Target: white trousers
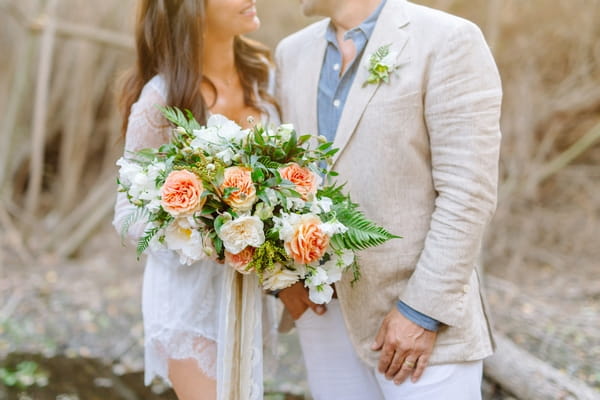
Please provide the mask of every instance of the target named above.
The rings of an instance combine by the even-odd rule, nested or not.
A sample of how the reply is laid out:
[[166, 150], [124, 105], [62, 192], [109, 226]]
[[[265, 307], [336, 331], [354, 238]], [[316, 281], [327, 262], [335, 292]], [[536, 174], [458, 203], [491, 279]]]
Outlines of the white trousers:
[[334, 298], [323, 316], [317, 315], [309, 309], [295, 322], [306, 365], [309, 386], [314, 400], [481, 400], [482, 361], [428, 366], [417, 383], [412, 383], [409, 378], [402, 385], [396, 385], [377, 371], [369, 367], [360, 360], [353, 348], [347, 333], [338, 300]]

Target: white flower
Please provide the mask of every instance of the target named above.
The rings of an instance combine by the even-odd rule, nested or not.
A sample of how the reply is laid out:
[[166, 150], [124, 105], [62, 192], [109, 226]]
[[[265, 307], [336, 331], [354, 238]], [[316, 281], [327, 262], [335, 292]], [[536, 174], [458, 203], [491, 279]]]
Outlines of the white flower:
[[322, 212], [326, 213], [330, 211], [333, 204], [333, 202], [330, 198], [326, 197], [322, 197], [324, 198], [317, 199], [311, 204], [311, 208], [310, 209], [311, 213], [316, 214], [318, 214]]
[[273, 215], [274, 207], [268, 205], [263, 202], [260, 202], [256, 204], [254, 215], [262, 220], [266, 220], [273, 217]]
[[285, 142], [286, 142], [290, 139], [292, 131], [294, 131], [294, 125], [292, 124], [283, 124], [279, 126], [277, 130], [277, 134], [281, 136], [281, 139]]
[[346, 226], [336, 221], [331, 221], [333, 222], [324, 223], [320, 224], [319, 227], [324, 233], [330, 237], [331, 237], [335, 234], [339, 234], [344, 233], [349, 229]]
[[293, 197], [290, 197], [286, 198], [287, 203], [286, 205], [288, 210], [295, 210], [297, 211], [303, 209], [305, 205], [305, 201], [300, 198]]
[[365, 66], [369, 72], [369, 76], [363, 84], [363, 87], [369, 84], [379, 84], [383, 82], [388, 83], [390, 82], [390, 75], [399, 67], [395, 64], [399, 53], [396, 51], [390, 51], [391, 44], [383, 46], [379, 47], [376, 52], [375, 52], [368, 57]]
[[275, 190], [271, 189], [272, 188], [267, 188], [265, 191], [265, 193], [270, 203], [273, 207], [279, 204], [279, 199], [277, 195], [276, 194]]
[[199, 260], [206, 257], [204, 250], [203, 242], [201, 233], [191, 225], [189, 219], [185, 218], [179, 218], [172, 222], [167, 228], [165, 234], [165, 242], [168, 249], [175, 251], [179, 255], [181, 264], [190, 265]]
[[333, 288], [329, 285], [325, 284], [318, 286], [309, 286], [309, 298], [313, 303], [318, 304], [323, 304], [328, 303], [331, 301], [333, 294]]
[[348, 249], [344, 249], [338, 259], [338, 266], [341, 266], [346, 267], [350, 265], [354, 262], [355, 256], [354, 252], [353, 251]]
[[142, 172], [143, 170], [142, 166], [137, 163], [129, 161], [122, 157], [115, 164], [120, 167], [119, 172], [119, 179], [122, 185], [126, 187], [130, 187], [136, 175]]
[[328, 275], [326, 270], [321, 267], [316, 267], [313, 272], [306, 277], [305, 284], [307, 286], [318, 286], [324, 284], [329, 283]]
[[220, 230], [219, 235], [227, 251], [233, 254], [237, 254], [243, 250], [248, 246], [259, 247], [264, 243], [265, 239], [264, 230], [263, 232], [264, 225], [260, 218], [253, 216], [240, 216], [238, 218], [228, 222], [223, 225]]
[[264, 289], [269, 290], [279, 290], [284, 289], [292, 285], [297, 282], [300, 278], [297, 271], [290, 270], [278, 264], [276, 269], [269, 271], [268, 270], [263, 273], [263, 285]]
[[285, 242], [290, 242], [293, 237], [295, 229], [294, 227], [299, 223], [301, 219], [301, 215], [297, 214], [293, 214], [281, 213], [281, 217], [273, 217], [274, 225], [275, 229], [279, 231], [279, 238]]
[[343, 270], [338, 263], [337, 260], [330, 260], [327, 262], [320, 266], [326, 272], [327, 278], [326, 283], [331, 284], [341, 280]]
[[213, 114], [207, 122], [207, 127], [217, 127], [219, 134], [219, 136], [227, 141], [233, 141], [239, 144], [248, 134], [248, 130], [244, 130], [237, 124], [231, 120], [222, 115], [218, 114]]
[[194, 149], [202, 149], [212, 154], [220, 154], [219, 158], [226, 160], [230, 163], [233, 156], [233, 152], [223, 152], [230, 148], [231, 143], [240, 144], [244, 138], [246, 138], [249, 132], [248, 130], [244, 130], [234, 122], [221, 115], [215, 114], [210, 117], [206, 126], [198, 130], [194, 130], [193, 133], [195, 138], [190, 142], [190, 146]]
[[231, 148], [227, 148], [215, 154], [215, 156], [223, 161], [227, 166], [231, 165], [233, 159], [235, 155], [232, 149]]
[[305, 285], [309, 290], [309, 297], [312, 302], [318, 304], [322, 304], [330, 302], [333, 294], [332, 284], [340, 280], [342, 276], [342, 269], [337, 264], [335, 260], [331, 260], [315, 268], [305, 277]]

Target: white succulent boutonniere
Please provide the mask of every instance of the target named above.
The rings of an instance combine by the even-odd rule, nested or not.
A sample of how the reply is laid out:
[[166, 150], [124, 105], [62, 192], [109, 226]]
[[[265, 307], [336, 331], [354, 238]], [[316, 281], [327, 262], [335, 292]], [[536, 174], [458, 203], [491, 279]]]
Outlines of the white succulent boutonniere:
[[367, 80], [363, 84], [364, 87], [370, 84], [379, 84], [382, 82], [389, 83], [390, 80], [390, 76], [399, 66], [395, 64], [398, 54], [398, 52], [390, 50], [391, 44], [379, 47], [376, 52], [370, 55], [367, 61], [367, 67], [370, 74]]

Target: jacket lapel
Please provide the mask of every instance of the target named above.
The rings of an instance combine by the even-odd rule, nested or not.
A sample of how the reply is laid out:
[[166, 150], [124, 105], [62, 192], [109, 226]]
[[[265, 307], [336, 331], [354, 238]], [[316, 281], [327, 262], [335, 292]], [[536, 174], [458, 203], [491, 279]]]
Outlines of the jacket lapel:
[[[369, 57], [382, 46], [391, 44], [390, 50], [398, 52], [398, 58], [395, 65], [404, 65], [409, 61], [403, 56], [403, 52], [406, 47], [409, 37], [405, 29], [409, 22], [404, 9], [404, 0], [387, 0], [387, 3], [382, 10], [372, 35], [364, 51], [353, 83], [351, 88], [339, 123], [334, 142], [334, 147], [340, 149], [333, 159], [334, 165], [352, 137], [361, 118], [367, 106], [381, 84], [369, 84], [363, 87], [363, 83], [368, 79], [369, 71], [365, 65]], [[397, 73], [401, 73], [401, 68], [391, 76], [392, 85]]]

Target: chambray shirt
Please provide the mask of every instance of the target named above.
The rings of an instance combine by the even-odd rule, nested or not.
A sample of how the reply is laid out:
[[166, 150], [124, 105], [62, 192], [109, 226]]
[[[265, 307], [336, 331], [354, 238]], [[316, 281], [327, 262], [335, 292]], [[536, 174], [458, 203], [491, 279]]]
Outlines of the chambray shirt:
[[[335, 28], [331, 22], [326, 32], [327, 47], [323, 63], [319, 82], [317, 103], [318, 109], [318, 124], [319, 134], [324, 135], [329, 141], [333, 142], [348, 95], [358, 70], [361, 66], [360, 61], [368, 42], [375, 28], [376, 23], [387, 0], [382, 0], [377, 9], [357, 27], [346, 32], [343, 40], [353, 40], [356, 50], [356, 55], [354, 59], [348, 66], [345, 72], [341, 76], [342, 57], [337, 40]], [[415, 310], [401, 301], [397, 301], [398, 310], [408, 319], [426, 329], [436, 331], [439, 327], [439, 322]]]

